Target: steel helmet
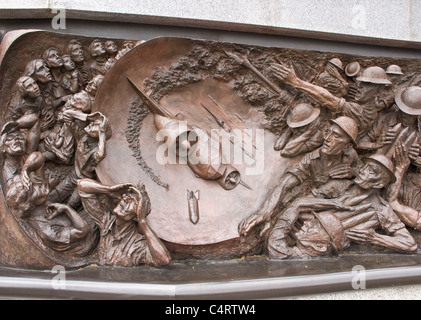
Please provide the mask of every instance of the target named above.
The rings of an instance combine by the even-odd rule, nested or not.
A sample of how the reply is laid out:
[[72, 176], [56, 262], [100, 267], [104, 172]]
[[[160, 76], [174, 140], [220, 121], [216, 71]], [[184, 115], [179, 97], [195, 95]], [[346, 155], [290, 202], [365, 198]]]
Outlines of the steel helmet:
[[421, 87], [415, 86], [407, 88], [403, 88], [398, 91], [395, 96], [395, 101], [400, 110], [407, 114], [414, 115], [421, 115]]
[[293, 109], [289, 114], [287, 118], [287, 123], [290, 128], [297, 128], [302, 127], [311, 123], [319, 116], [321, 112], [319, 108], [315, 108], [311, 105], [306, 103], [302, 103], [300, 104], [299, 104], [295, 107]]
[[355, 120], [349, 117], [343, 116], [336, 119], [329, 121], [333, 124], [335, 124], [341, 128], [351, 139], [351, 140], [355, 147], [357, 144], [356, 139], [357, 141], [358, 133], [358, 126]]
[[362, 75], [355, 80], [359, 81], [369, 83], [385, 85], [390, 85], [392, 84], [390, 80], [389, 80], [385, 70], [379, 67], [375, 66], [376, 67], [370, 67], [363, 71]]
[[331, 59], [328, 63], [329, 63], [335, 66], [341, 70], [342, 71], [344, 71], [342, 62], [341, 60], [337, 58], [335, 58]]
[[345, 72], [348, 77], [353, 77], [359, 74], [361, 70], [361, 67], [359, 63], [357, 62], [353, 62], [349, 64], [348, 64], [345, 69]]
[[375, 154], [370, 156], [363, 159], [364, 162], [373, 162], [379, 164], [384, 168], [385, 168], [391, 179], [392, 184], [393, 183], [397, 181], [396, 177], [394, 173], [394, 166], [392, 162], [389, 158], [384, 155], [380, 154]]
[[342, 245], [344, 237], [344, 229], [342, 224], [338, 217], [337, 217], [331, 213], [326, 212], [322, 213], [317, 213], [313, 211], [314, 216], [316, 217], [331, 239], [331, 243], [335, 254], [337, 255]]
[[392, 65], [388, 67], [386, 71], [387, 74], [396, 75], [403, 75], [403, 73], [401, 69], [398, 65]]

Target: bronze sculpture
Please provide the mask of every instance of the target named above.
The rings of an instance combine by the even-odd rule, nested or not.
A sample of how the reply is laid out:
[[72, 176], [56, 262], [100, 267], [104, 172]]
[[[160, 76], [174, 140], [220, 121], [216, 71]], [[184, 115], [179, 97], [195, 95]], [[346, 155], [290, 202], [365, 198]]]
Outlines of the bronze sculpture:
[[[415, 253], [419, 244], [408, 228], [420, 231], [421, 200], [419, 170], [421, 164], [419, 126], [421, 88], [414, 82], [419, 75], [410, 72], [419, 61], [370, 58], [251, 46], [172, 38], [164, 38], [138, 43], [129, 40], [71, 39], [67, 36], [55, 35], [56, 43], [45, 42], [38, 54], [19, 53], [16, 63], [25, 69], [18, 75], [6, 73], [11, 80], [1, 97], [3, 126], [1, 141], [2, 161], [2, 184], [6, 205], [19, 229], [39, 252], [55, 262], [74, 267], [96, 264], [128, 267], [148, 264], [159, 267], [167, 265], [174, 259], [205, 258], [231, 258], [263, 253], [274, 259], [318, 257], [322, 255], [337, 255], [354, 246], [375, 246], [402, 253]], [[168, 157], [173, 150], [178, 161], [185, 159], [186, 166], [159, 162], [158, 152], [166, 142], [168, 147], [162, 155]], [[209, 143], [210, 154], [196, 152], [203, 141]], [[192, 162], [194, 154], [201, 162]], [[179, 130], [185, 121], [185, 130]]]

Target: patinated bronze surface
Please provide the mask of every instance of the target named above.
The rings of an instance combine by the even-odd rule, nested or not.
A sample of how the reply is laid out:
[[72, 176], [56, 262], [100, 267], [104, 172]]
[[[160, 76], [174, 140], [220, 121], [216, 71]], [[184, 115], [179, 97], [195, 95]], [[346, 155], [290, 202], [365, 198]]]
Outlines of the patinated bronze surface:
[[146, 264], [158, 267], [170, 264], [172, 260], [240, 258], [245, 255], [265, 255], [271, 259], [334, 257], [357, 247], [365, 254], [417, 254], [421, 210], [419, 169], [421, 165], [420, 142], [421, 89], [419, 61], [271, 48], [177, 38], [159, 38], [148, 41], [85, 38], [33, 31], [8, 34], [1, 45], [0, 94], [1, 111], [2, 197], [0, 216], [0, 263], [6, 266], [42, 268], [58, 264], [68, 267], [79, 267], [91, 264], [131, 267]]

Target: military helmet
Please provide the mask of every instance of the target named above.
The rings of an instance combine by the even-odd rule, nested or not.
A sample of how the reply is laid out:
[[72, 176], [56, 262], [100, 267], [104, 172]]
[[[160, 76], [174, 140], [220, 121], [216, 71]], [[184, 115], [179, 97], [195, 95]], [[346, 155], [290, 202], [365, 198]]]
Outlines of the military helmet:
[[390, 80], [389, 80], [385, 70], [379, 67], [375, 66], [374, 67], [370, 67], [363, 71], [362, 75], [355, 80], [359, 81], [369, 83], [385, 85], [390, 85], [392, 84]]
[[379, 164], [384, 168], [385, 168], [390, 177], [392, 183], [396, 182], [396, 177], [394, 173], [394, 167], [393, 163], [389, 158], [384, 155], [380, 154], [375, 154], [368, 157], [363, 158], [364, 163], [365, 162], [373, 162]]
[[329, 63], [335, 66], [341, 70], [342, 71], [344, 71], [342, 62], [341, 60], [337, 58], [335, 58], [331, 59], [328, 63]]
[[357, 144], [356, 139], [357, 141], [358, 133], [358, 126], [355, 120], [351, 118], [344, 116], [329, 121], [333, 124], [335, 124], [341, 128], [351, 139], [351, 140], [355, 147]]
[[414, 115], [421, 115], [421, 87], [415, 86], [411, 86], [413, 87], [403, 88], [398, 91], [395, 96], [395, 102], [398, 107], [402, 111], [407, 114]]
[[387, 68], [386, 73], [392, 75], [403, 75], [403, 73], [401, 69], [398, 65], [392, 65]]
[[361, 71], [361, 67], [359, 63], [357, 62], [352, 62], [348, 64], [345, 69], [345, 72], [348, 77], [353, 77], [359, 75], [360, 71]]
[[311, 123], [319, 116], [321, 112], [319, 108], [315, 108], [311, 105], [306, 103], [301, 103], [294, 107], [292, 111], [289, 114], [287, 118], [287, 123], [290, 128], [297, 128], [302, 127]]
[[327, 212], [321, 213], [312, 212], [314, 215], [316, 217], [331, 239], [331, 243], [335, 254], [337, 255], [342, 245], [344, 237], [344, 229], [342, 224], [338, 217], [332, 214]]

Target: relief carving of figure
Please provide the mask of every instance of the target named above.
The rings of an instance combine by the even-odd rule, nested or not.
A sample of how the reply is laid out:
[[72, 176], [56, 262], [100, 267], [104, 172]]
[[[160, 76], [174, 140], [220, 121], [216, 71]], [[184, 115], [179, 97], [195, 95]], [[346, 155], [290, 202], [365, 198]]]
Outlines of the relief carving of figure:
[[82, 80], [81, 75], [76, 68], [76, 66], [72, 59], [70, 55], [67, 54], [62, 56], [63, 65], [60, 82], [61, 87], [65, 90], [67, 94], [74, 94], [80, 91], [82, 88], [83, 78]]
[[82, 80], [82, 85], [84, 88], [87, 84], [92, 78], [89, 65], [88, 64], [85, 59], [84, 50], [82, 45], [78, 40], [72, 39], [69, 43], [67, 47], [67, 51], [68, 53], [71, 57], [76, 66], [76, 68], [79, 72], [80, 73], [80, 77]]
[[343, 64], [341, 60], [337, 58], [332, 58], [334, 59], [330, 59], [326, 65], [325, 69], [319, 76], [316, 80], [315, 84], [322, 87], [326, 89], [330, 92], [337, 97], [341, 98], [345, 98], [348, 93], [349, 86], [347, 82], [343, 76], [344, 73]]
[[321, 127], [321, 122], [319, 118], [320, 113], [320, 109], [314, 107], [308, 104], [303, 103], [296, 106], [288, 115], [287, 120], [288, 127], [282, 135], [276, 141], [274, 149], [277, 151], [281, 151], [281, 155], [284, 157], [293, 158], [301, 154], [308, 153], [321, 146], [323, 142], [323, 135]]
[[151, 213], [150, 200], [144, 188], [138, 189], [133, 184], [121, 184], [112, 186], [108, 186], [89, 179], [80, 179], [77, 184], [80, 196], [85, 210], [95, 222], [100, 230], [101, 236], [98, 248], [98, 253], [100, 264], [124, 266], [129, 267], [144, 264], [150, 264], [156, 266], [163, 266], [171, 263], [171, 257], [169, 252], [155, 233], [150, 227], [146, 218]]
[[[146, 128], [148, 112], [154, 113], [153, 130], [161, 132], [177, 127], [186, 119], [195, 123], [170, 138], [177, 160], [187, 160], [195, 184], [207, 185], [208, 180], [215, 180], [227, 191], [243, 185], [230, 194], [252, 198], [258, 180], [264, 193], [255, 196], [262, 201], [261, 207], [241, 212], [239, 228], [233, 230], [235, 241], [253, 238], [249, 245], [275, 259], [302, 258], [336, 255], [353, 246], [378, 246], [377, 250], [416, 253], [417, 245], [413, 232], [421, 231], [421, 87], [412, 85], [419, 77], [403, 58], [396, 64], [385, 58], [350, 62], [321, 52], [314, 60], [298, 50], [281, 52], [264, 48], [247, 48], [243, 45], [203, 43], [190, 46], [178, 61], [156, 66], [146, 64], [147, 71], [134, 76], [133, 68], [117, 80], [127, 78], [141, 98], [124, 97], [121, 108], [130, 113], [126, 128], [133, 129], [132, 137], [118, 137], [132, 149], [137, 163], [152, 182], [172, 192], [169, 187], [176, 179], [171, 177], [184, 169], [172, 170], [166, 185], [151, 171], [165, 172], [146, 162], [156, 160], [148, 153], [141, 153], [140, 135], [151, 128]], [[110, 120], [115, 116], [114, 110], [106, 116], [112, 105], [107, 105], [106, 97], [95, 104], [97, 93], [104, 80], [107, 89], [116, 87], [126, 89], [110, 77], [124, 65], [124, 60], [115, 63], [136, 46], [134, 41], [87, 39], [66, 41], [38, 49], [40, 58], [28, 57], [25, 70], [18, 78], [6, 106], [0, 140], [1, 177], [6, 203], [22, 230], [31, 226], [36, 233], [29, 233], [51, 253], [73, 258], [94, 257], [100, 265], [131, 267], [147, 264], [159, 267], [171, 264], [171, 254], [155, 231], [150, 200], [145, 187], [126, 183], [107, 185], [97, 180], [110, 163], [106, 160], [98, 167], [107, 155], [106, 143], [112, 136]], [[229, 134], [234, 127], [264, 129], [266, 134], [278, 136], [273, 148], [281, 154], [270, 151], [268, 164], [277, 170], [275, 187], [273, 171], [265, 171], [257, 180], [250, 176], [250, 186], [243, 181], [239, 169], [224, 163], [220, 144], [211, 147], [211, 157], [196, 165], [190, 159], [196, 152], [200, 139], [187, 140], [185, 134], [202, 131], [209, 139], [207, 130], [199, 130], [202, 126], [213, 129], [217, 124]], [[206, 221], [207, 197], [216, 193], [189, 186], [187, 204], [192, 228], [199, 230]], [[224, 116], [222, 120], [201, 102], [208, 96]], [[255, 144], [249, 153], [243, 146], [244, 154], [253, 159], [255, 153], [268, 150]], [[244, 210], [245, 202], [231, 206]], [[152, 48], [145, 44], [135, 50]], [[211, 97], [218, 96], [221, 106]], [[83, 43], [89, 53], [85, 58]], [[198, 220], [199, 197], [201, 216]], [[115, 72], [107, 73], [115, 65]], [[165, 214], [166, 209], [155, 213]], [[192, 242], [200, 242], [200, 236]], [[324, 65], [324, 71], [317, 72]]]
[[391, 83], [386, 74], [385, 70], [379, 67], [368, 67], [357, 80], [357, 93], [354, 98], [356, 102], [349, 102], [343, 98], [339, 98], [333, 95], [326, 89], [302, 80], [298, 78], [293, 70], [278, 64], [272, 64], [271, 69], [275, 77], [284, 83], [302, 92], [316, 103], [326, 108], [334, 113], [343, 115], [354, 119], [357, 123], [360, 137], [364, 135], [369, 129], [376, 119], [378, 114], [375, 105], [375, 98], [380, 90]]
[[106, 50], [103, 43], [100, 40], [96, 39], [90, 45], [88, 49], [89, 52], [91, 56], [94, 60], [90, 66], [90, 69], [92, 77], [94, 77], [98, 75], [100, 75], [104, 76], [107, 72], [106, 63], [108, 59], [107, 51]]
[[421, 87], [410, 87], [399, 90], [395, 96], [395, 103], [397, 111], [389, 112], [381, 115], [363, 138], [359, 142], [359, 148], [363, 150], [375, 150], [390, 146], [399, 137], [404, 140], [414, 134], [413, 144], [409, 147], [409, 156], [414, 166], [421, 167], [420, 149], [421, 135], [417, 117], [421, 114], [421, 108], [417, 101], [421, 101]]
[[2, 174], [2, 181], [5, 188], [5, 195], [7, 204], [17, 213], [17, 215], [22, 217], [31, 209], [43, 203], [47, 196], [49, 191], [42, 168], [45, 161], [41, 153], [36, 150], [39, 140], [39, 130], [30, 131], [36, 124], [39, 118], [34, 114], [28, 114], [15, 121], [9, 122], [3, 126], [1, 133], [1, 151], [3, 155]]
[[[264, 222], [266, 223], [265, 230], [270, 226], [271, 219], [276, 216], [285, 205], [301, 192], [307, 193], [312, 192], [317, 195], [320, 193], [320, 188], [330, 182], [335, 181], [338, 187], [342, 184], [344, 179], [350, 179], [354, 177], [359, 164], [359, 157], [353, 146], [356, 146], [357, 128], [355, 121], [347, 117], [341, 117], [335, 120], [331, 120], [331, 125], [325, 133], [323, 145], [319, 148], [308, 154], [296, 165], [288, 170], [278, 185], [270, 194], [260, 210], [242, 222], [239, 227], [240, 235], [246, 235], [256, 226]], [[334, 194], [338, 193], [337, 188], [333, 188], [326, 196], [332, 197]]]
[[[70, 172], [49, 195], [47, 199], [48, 203], [64, 202], [67, 198], [67, 203], [74, 208], [78, 208], [80, 201], [76, 188], [77, 180], [85, 178], [95, 178], [95, 167], [106, 157], [106, 140], [110, 139], [112, 134], [110, 125], [108, 119], [102, 114], [98, 112], [91, 114], [87, 114], [78, 110], [70, 109], [63, 112], [64, 121], [71, 126], [76, 146], [74, 164]], [[81, 121], [86, 124], [80, 126], [75, 121]]]
[[333, 253], [336, 254], [349, 246], [350, 242], [354, 242], [362, 244], [372, 244], [400, 252], [416, 252], [417, 244], [389, 203], [380, 196], [379, 191], [390, 183], [396, 181], [391, 160], [382, 155], [375, 155], [364, 159], [364, 165], [347, 191], [340, 198], [332, 199], [301, 198], [278, 217], [268, 239], [268, 251], [270, 256], [274, 258], [311, 257]]

